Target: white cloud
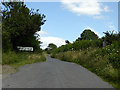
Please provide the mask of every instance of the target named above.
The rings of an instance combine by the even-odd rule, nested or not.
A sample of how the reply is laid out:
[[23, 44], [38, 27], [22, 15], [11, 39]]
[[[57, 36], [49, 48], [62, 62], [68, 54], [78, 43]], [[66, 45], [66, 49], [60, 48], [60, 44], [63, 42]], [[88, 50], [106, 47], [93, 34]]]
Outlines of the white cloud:
[[45, 31], [41, 30], [41, 31], [36, 32], [37, 34], [41, 35], [45, 35], [49, 34]]
[[68, 0], [61, 0], [62, 3], [64, 8], [67, 9], [72, 12], [77, 14], [78, 15], [88, 15], [92, 16], [99, 15], [100, 17], [101, 13], [102, 12], [108, 12], [109, 11], [109, 7], [108, 6], [104, 6], [104, 5], [98, 2], [98, 0], [70, 0], [72, 1]]
[[104, 19], [104, 16], [100, 15], [96, 15], [98, 16], [94, 16], [93, 18], [98, 19]]
[[89, 29], [99, 36], [99, 38], [103, 37], [96, 31], [92, 28], [88, 26], [85, 28], [84, 27], [84, 31], [85, 29]]
[[48, 36], [49, 37], [42, 37], [41, 36], [40, 41], [44, 42], [41, 44], [41, 48], [44, 49], [51, 43], [55, 43], [54, 44], [58, 46], [56, 47], [62, 46], [60, 45], [65, 45], [65, 40], [61, 38]]
[[109, 12], [110, 11], [108, 6], [105, 6], [104, 9], [105, 12]]
[[111, 22], [110, 21], [107, 25], [107, 27], [111, 30], [116, 30], [116, 29], [115, 25]]

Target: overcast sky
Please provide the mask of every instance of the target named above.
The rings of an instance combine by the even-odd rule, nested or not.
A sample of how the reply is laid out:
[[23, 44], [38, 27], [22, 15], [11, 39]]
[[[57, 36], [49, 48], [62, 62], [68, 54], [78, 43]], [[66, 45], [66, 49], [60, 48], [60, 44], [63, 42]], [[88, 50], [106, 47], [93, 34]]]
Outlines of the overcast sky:
[[41, 13], [46, 15], [46, 22], [42, 27], [42, 29], [39, 33], [41, 37], [40, 36], [40, 41], [44, 42], [43, 43], [41, 48], [45, 49], [49, 43], [53, 43], [57, 45], [58, 46], [63, 45], [65, 44], [65, 40], [69, 40], [71, 42], [75, 41], [85, 29], [90, 29], [96, 33], [99, 37], [101, 37], [105, 34], [102, 33], [109, 30], [118, 30], [118, 3], [116, 2], [95, 2], [98, 0], [87, 1], [87, 3], [85, 2], [79, 2], [82, 0], [75, 0], [71, 2], [70, 1], [68, 2], [65, 0], [61, 0], [61, 2], [26, 2], [27, 7], [35, 9], [39, 9]]

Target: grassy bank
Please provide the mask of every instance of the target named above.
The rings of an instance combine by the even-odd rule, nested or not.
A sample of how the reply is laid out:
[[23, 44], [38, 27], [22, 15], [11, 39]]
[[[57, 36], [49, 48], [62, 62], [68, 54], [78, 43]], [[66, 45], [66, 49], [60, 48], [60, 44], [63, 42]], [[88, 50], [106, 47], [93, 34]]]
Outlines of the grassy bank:
[[44, 53], [41, 54], [29, 52], [18, 52], [20, 53], [13, 52], [9, 51], [11, 52], [3, 53], [2, 54], [2, 65], [8, 65], [13, 66], [17, 68], [21, 66], [26, 64], [30, 64], [40, 62], [44, 62], [46, 59], [46, 57]]
[[[87, 69], [91, 71], [102, 78], [104, 80], [108, 82], [114, 86], [112, 87], [118, 88], [118, 90], [120, 90], [120, 81], [119, 70], [116, 64], [112, 62], [113, 63], [109, 62], [112, 60], [116, 60], [115, 63], [117, 60], [120, 61], [117, 59], [120, 59], [119, 55], [120, 56], [119, 50], [118, 52], [116, 49], [110, 50], [111, 48], [111, 46], [107, 46], [109, 47], [97, 48], [90, 48], [85, 50], [79, 51], [72, 51], [62, 52], [55, 54], [53, 53], [51, 56], [59, 59], [64, 61], [73, 62], [79, 64]], [[116, 65], [114, 68], [114, 64]]]

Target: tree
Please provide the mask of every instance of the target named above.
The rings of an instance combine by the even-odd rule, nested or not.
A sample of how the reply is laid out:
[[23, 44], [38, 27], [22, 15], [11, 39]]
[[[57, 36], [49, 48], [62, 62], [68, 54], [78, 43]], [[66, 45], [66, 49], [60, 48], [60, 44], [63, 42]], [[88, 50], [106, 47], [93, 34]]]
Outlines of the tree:
[[84, 40], [91, 40], [98, 39], [98, 37], [94, 32], [89, 29], [85, 29], [81, 35], [81, 38]]
[[116, 41], [119, 41], [119, 33], [117, 34], [118, 33], [114, 34], [114, 31], [107, 31], [102, 33], [106, 34], [104, 35], [106, 36], [102, 38], [105, 40], [106, 40], [108, 46], [109, 45], [110, 45]]
[[48, 48], [45, 48], [45, 51], [48, 51]]
[[51, 43], [48, 45], [48, 50], [52, 50], [57, 48], [57, 46], [55, 44]]
[[50, 43], [46, 49], [44, 50], [49, 54], [55, 50], [56, 48], [57, 50], [57, 46], [55, 44], [51, 43]]
[[2, 16], [3, 20], [2, 19], [3, 29], [3, 41], [4, 39], [3, 44], [4, 45], [7, 45], [5, 44], [4, 44], [5, 40], [7, 40], [5, 36], [7, 35], [8, 39], [9, 37], [9, 41], [11, 44], [13, 49], [16, 50], [17, 48], [17, 46], [30, 46], [35, 47], [33, 48], [37, 50], [39, 46], [39, 50], [40, 49], [39, 45], [40, 43], [37, 39], [37, 37], [35, 35], [36, 32], [41, 30], [41, 26], [45, 23], [46, 20], [44, 20], [45, 16], [44, 14], [39, 14], [39, 8], [35, 13], [33, 9], [29, 10], [24, 3], [25, 2], [4, 2], [1, 4], [3, 4], [5, 8], [4, 9], [2, 12]]
[[78, 41], [82, 40], [83, 39], [79, 37], [77, 37], [79, 38], [75, 40]]
[[66, 42], [65, 40], [66, 44], [70, 44], [70, 43], [67, 39]]

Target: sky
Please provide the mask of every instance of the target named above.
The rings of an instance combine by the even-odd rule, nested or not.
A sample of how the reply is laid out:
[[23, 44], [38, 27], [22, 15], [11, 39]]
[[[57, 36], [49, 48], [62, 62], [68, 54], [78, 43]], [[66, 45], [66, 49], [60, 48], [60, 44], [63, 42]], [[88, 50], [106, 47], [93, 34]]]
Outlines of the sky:
[[93, 31], [100, 37], [104, 36], [103, 32], [109, 31], [113, 30], [118, 31], [118, 3], [116, 2], [98, 2], [95, 0], [85, 2], [81, 2], [81, 0], [75, 0], [71, 2], [69, 1], [68, 3], [66, 0], [62, 0], [59, 2], [25, 2], [28, 8], [38, 9], [40, 10], [39, 12], [46, 15], [46, 20], [45, 24], [41, 27], [41, 31], [40, 32], [36, 32], [40, 34], [40, 41], [42, 41], [41, 48], [44, 49], [48, 46], [49, 43], [53, 43], [57, 45], [58, 47], [62, 45], [65, 45], [65, 40], [69, 40], [71, 42], [75, 41], [85, 29], [90, 29]]

